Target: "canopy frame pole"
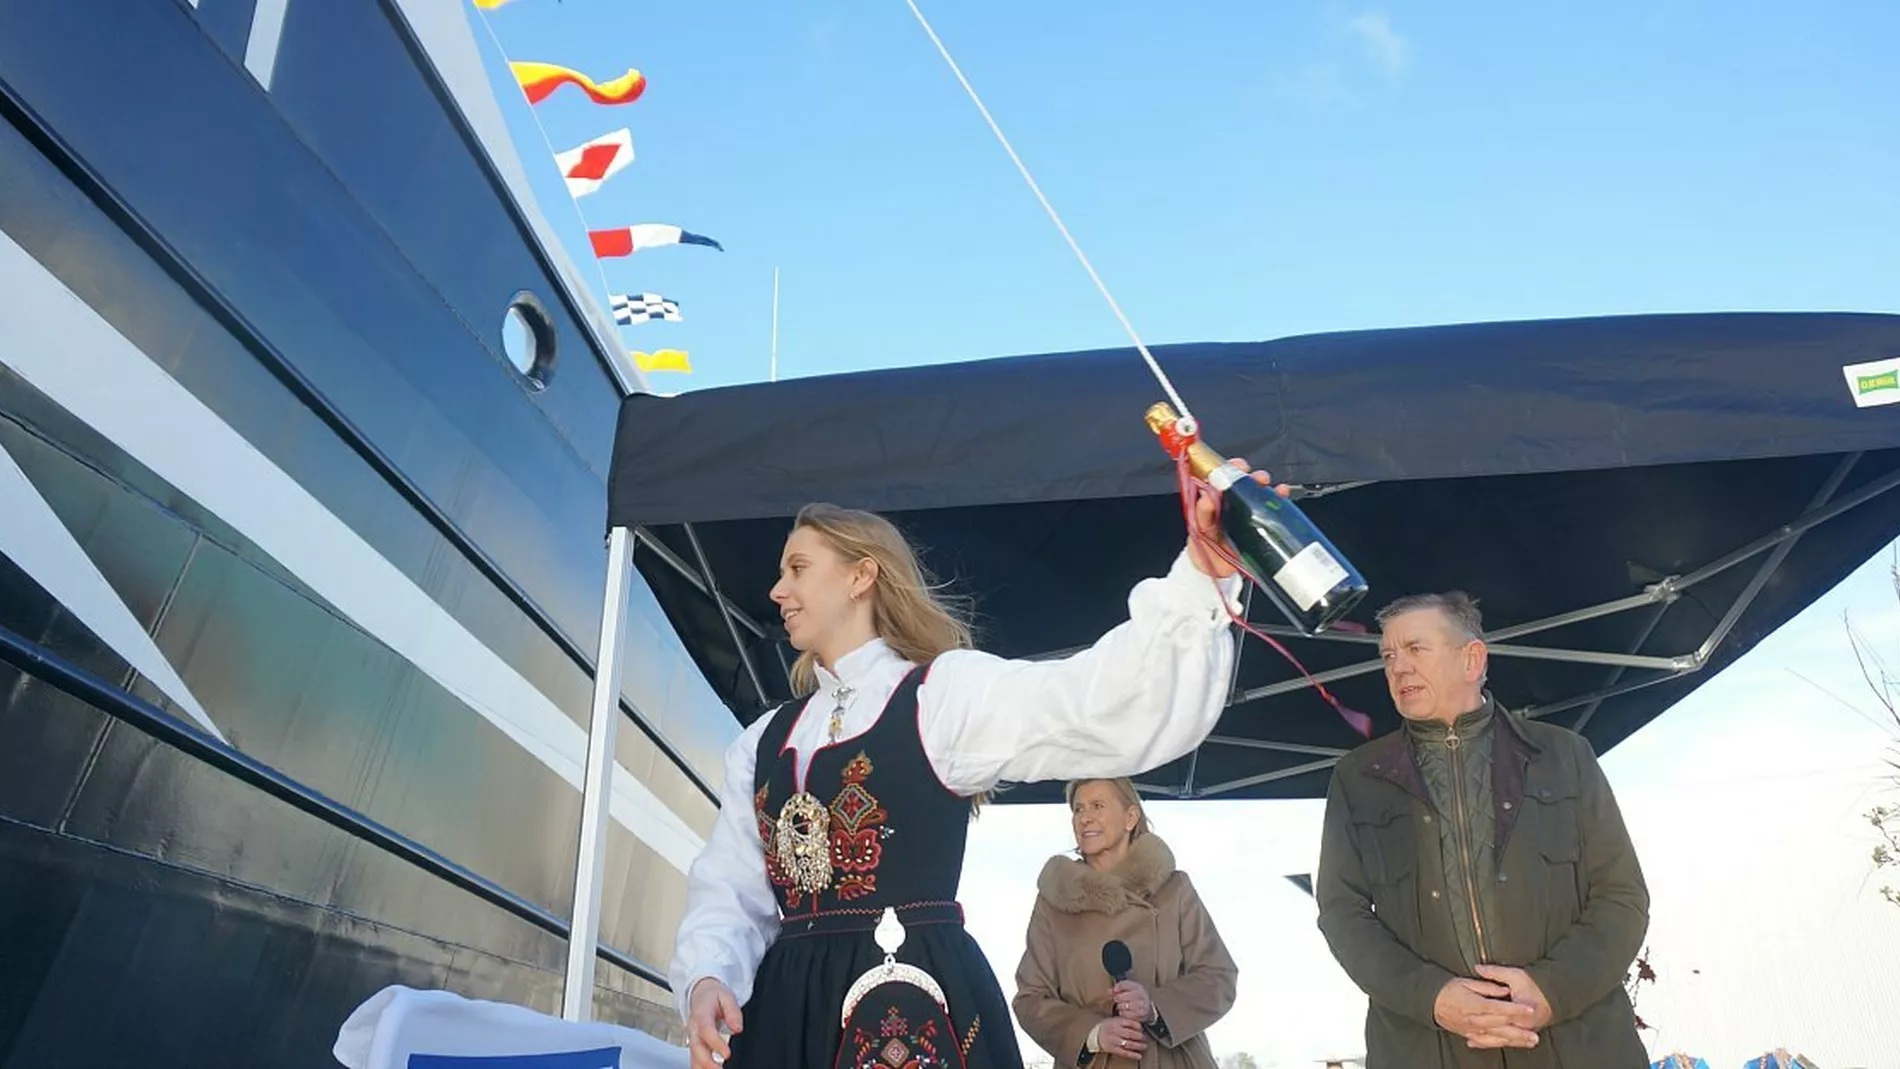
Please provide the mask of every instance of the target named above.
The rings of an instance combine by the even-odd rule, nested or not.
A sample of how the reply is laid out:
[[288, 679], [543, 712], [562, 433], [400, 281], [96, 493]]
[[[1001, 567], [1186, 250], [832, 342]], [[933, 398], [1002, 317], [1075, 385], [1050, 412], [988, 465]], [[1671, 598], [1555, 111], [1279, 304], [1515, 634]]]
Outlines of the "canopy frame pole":
[[[1498, 629], [1487, 634], [1486, 641], [1501, 641], [1545, 631], [1674, 599], [1684, 585], [1673, 576], [1649, 586], [1641, 593]], [[1309, 634], [1281, 625], [1267, 625], [1259, 629], [1276, 637], [1376, 646], [1380, 640], [1378, 634], [1332, 631]]]
[[[1780, 541], [1693, 656], [1698, 669], [1705, 664], [1793, 549], [1808, 528], [1792, 531]], [[1864, 454], [1856, 451], [1843, 457], [1803, 510], [1803, 518], [1827, 505]], [[1674, 601], [1659, 606], [1630, 648], [1631, 653], [1639, 652]], [[1583, 732], [1601, 705], [1604, 698], [1599, 697], [1590, 701], [1572, 726], [1572, 730]], [[1619, 666], [1610, 673], [1603, 684], [1605, 688], [1615, 687], [1621, 680], [1626, 668]]]
[[1323, 756], [1340, 757], [1349, 752], [1346, 748], [1283, 742], [1271, 740], [1259, 740], [1233, 736], [1211, 735], [1205, 741], [1210, 744], [1310, 756]]
[[[710, 598], [714, 597], [713, 591], [695, 569], [644, 527], [635, 527], [632, 532], [640, 544], [645, 546], [703, 595]], [[730, 613], [733, 619], [757, 637], [762, 639], [770, 637], [767, 629], [730, 601], [721, 596], [716, 599], [722, 610]]]
[[1679, 587], [1684, 588], [1701, 582], [1792, 537], [1796, 536], [1900, 485], [1900, 468], [1865, 485], [1840, 501], [1807, 512], [1797, 519], [1730, 553], [1681, 580]]
[[[1194, 797], [1195, 783], [1201, 751], [1208, 740], [1204, 739], [1191, 753], [1183, 783], [1176, 796], [1184, 799]], [[1243, 657], [1248, 647], [1244, 640], [1236, 643], [1233, 661], [1231, 668], [1225, 708], [1231, 707], [1238, 690]], [[1254, 585], [1243, 583], [1242, 588], [1240, 618], [1245, 621], [1251, 621], [1251, 607]]]
[[[1610, 666], [1614, 670], [1598, 691], [1525, 711], [1525, 715], [1544, 716], [1585, 704], [1574, 731], [1586, 726], [1604, 700], [1703, 669], [1805, 532], [1900, 486], [1900, 468], [1890, 472], [1837, 501], [1832, 499], [1864, 453], [1856, 452], [1844, 455], [1799, 517], [1683, 576], [1669, 576], [1645, 588], [1643, 592], [1492, 631], [1485, 636], [1489, 651], [1497, 656]], [[1770, 553], [1697, 649], [1671, 658], [1638, 654], [1666, 612], [1684, 591], [1764, 552]], [[1501, 641], [1646, 606], [1657, 609], [1626, 653], [1511, 644]], [[1230, 707], [1382, 670], [1382, 661], [1368, 660], [1243, 691], [1229, 698]], [[1376, 646], [1378, 635], [1350, 632], [1324, 632], [1313, 636], [1283, 626], [1260, 626], [1264, 633], [1282, 637]], [[1622, 675], [1631, 668], [1657, 671], [1659, 675], [1632, 685], [1621, 685]], [[1287, 745], [1220, 736], [1221, 744], [1273, 749]]]
[[[1658, 672], [1655, 676], [1621, 684], [1545, 705], [1527, 707], [1518, 711], [1527, 718], [1538, 719], [1584, 704], [1622, 695], [1692, 674], [1697, 668], [1681, 668]], [[1344, 751], [1338, 751], [1315, 760], [1202, 788], [1198, 796], [1207, 797], [1316, 772], [1336, 765]], [[1224, 737], [1217, 740], [1223, 745], [1239, 745], [1257, 749], [1294, 752], [1294, 745]], [[1320, 753], [1329, 749], [1322, 747], [1306, 747], [1302, 752]]]
[[[1572, 663], [1599, 664], [1664, 671], [1678, 671], [1692, 667], [1693, 656], [1663, 657], [1646, 656], [1591, 650], [1507, 645], [1487, 646], [1490, 652], [1502, 657]], [[1250, 689], [1241, 693], [1231, 702], [1230, 706], [1305, 689], [1315, 682], [1322, 684], [1383, 670], [1383, 661], [1368, 660], [1312, 674], [1310, 680], [1304, 676]]]
[[[1646, 645], [1655, 630], [1674, 604], [1674, 599], [1654, 605], [1641, 630], [1628, 647], [1628, 652], [1637, 653]], [[1592, 699], [1572, 726], [1572, 730], [1581, 733], [1602, 703], [1603, 697], [1599, 696]], [[1628, 670], [1627, 666], [1618, 665], [1611, 668], [1598, 693], [1618, 685]]]
[[1254, 688], [1243, 692], [1232, 704], [1241, 704], [1259, 699], [1306, 689], [1313, 683], [1327, 684], [1339, 680], [1383, 670], [1383, 661], [1371, 660], [1315, 673], [1310, 678], [1302, 677]]
[[1329, 757], [1288, 767], [1224, 782], [1204, 788], [1200, 794], [1204, 797], [1211, 796], [1308, 774], [1333, 767], [1340, 758]]
[[1189, 761], [1182, 786], [1175, 792], [1176, 797], [1185, 799], [1193, 797], [1195, 779], [1202, 747], [1206, 744], [1204, 739], [1202, 744], [1195, 747], [1189, 754]]
[[735, 648], [736, 653], [752, 685], [761, 708], [771, 703], [762, 685], [761, 679], [746, 644], [742, 639], [727, 600], [721, 591], [708, 558], [692, 525], [682, 524], [688, 539]]
[[[1603, 665], [1671, 672], [1695, 670], [1701, 664], [1695, 653], [1670, 657], [1650, 656], [1594, 650], [1516, 645], [1505, 643], [1492, 645], [1487, 635], [1487, 649], [1492, 655], [1517, 659]], [[1310, 681], [1304, 676], [1254, 688], [1241, 693], [1233, 704], [1239, 704], [1305, 689], [1314, 681], [1322, 684], [1383, 670], [1383, 661], [1367, 660], [1313, 674]]]
[[1378, 484], [1380, 480], [1354, 480], [1345, 482], [1309, 487], [1296, 486], [1292, 488], [1292, 495], [1296, 501], [1314, 499]]
[[1600, 688], [1595, 691], [1544, 704], [1531, 706], [1518, 711], [1528, 719], [1541, 719], [1577, 706], [1617, 697], [1676, 679], [1700, 670], [1692, 668], [1661, 673], [1644, 679], [1620, 683], [1616, 686]]
[[[1791, 528], [1762, 563], [1748, 584], [1694, 655], [1698, 663], [1705, 663], [1740, 618], [1809, 527], [1804, 526]], [[1803, 519], [1820, 511], [1834, 495], [1863, 454], [1856, 452], [1844, 457], [1816, 493], [1803, 513]]]
[[606, 842], [619, 715], [624, 627], [632, 576], [633, 540], [629, 528], [616, 526], [610, 530], [606, 576], [582, 792], [582, 811], [564, 982], [562, 1016], [568, 1021], [585, 1022], [591, 1019], [597, 946], [601, 924]]

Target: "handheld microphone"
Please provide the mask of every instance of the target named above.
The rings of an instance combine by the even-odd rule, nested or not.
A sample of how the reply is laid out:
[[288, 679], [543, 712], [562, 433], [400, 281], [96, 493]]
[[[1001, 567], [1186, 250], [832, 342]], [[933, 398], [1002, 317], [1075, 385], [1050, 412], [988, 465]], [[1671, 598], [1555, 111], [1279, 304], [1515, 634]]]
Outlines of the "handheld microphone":
[[1105, 969], [1114, 981], [1118, 983], [1127, 979], [1132, 969], [1132, 955], [1126, 944], [1120, 940], [1110, 940], [1102, 947], [1102, 962]]

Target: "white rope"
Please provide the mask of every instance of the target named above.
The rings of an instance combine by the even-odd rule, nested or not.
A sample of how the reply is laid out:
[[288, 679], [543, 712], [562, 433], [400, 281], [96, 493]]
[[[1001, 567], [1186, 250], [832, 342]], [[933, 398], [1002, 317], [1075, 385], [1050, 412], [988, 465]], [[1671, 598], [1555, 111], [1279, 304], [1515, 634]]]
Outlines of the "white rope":
[[[640, 380], [636, 364], [616, 331], [599, 340], [611, 344], [610, 352], [617, 363], [628, 371], [630, 384], [638, 384]], [[478, 11], [475, 17], [506, 64], [511, 63], [507, 50], [494, 30], [485, 11]], [[551, 160], [559, 155], [534, 105], [530, 102], [528, 113]], [[604, 263], [590, 251], [589, 256], [602, 287], [600, 294], [611, 304], [613, 287], [606, 273]], [[570, 195], [567, 199], [585, 232], [592, 229], [579, 200]], [[535, 198], [531, 186], [526, 195]], [[524, 169], [529, 165], [523, 160]], [[600, 310], [597, 303], [594, 310]], [[514, 81], [511, 69], [510, 78]], [[611, 315], [611, 308], [606, 311]]]
[[1191, 412], [1116, 300], [1033, 177], [977, 93], [914, 0], [905, 0], [911, 11], [970, 98], [1109, 306], [1158, 382], [1182, 417], [1191, 417]]

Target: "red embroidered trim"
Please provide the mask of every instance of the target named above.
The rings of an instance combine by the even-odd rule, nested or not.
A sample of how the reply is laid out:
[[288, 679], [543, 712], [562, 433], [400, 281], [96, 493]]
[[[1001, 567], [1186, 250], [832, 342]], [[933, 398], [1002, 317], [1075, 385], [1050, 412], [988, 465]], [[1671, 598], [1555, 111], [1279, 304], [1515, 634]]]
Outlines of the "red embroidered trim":
[[[882, 916], [884, 908], [836, 908], [832, 909], [814, 911], [804, 917], [811, 918], [834, 916]], [[910, 902], [893, 908], [902, 916], [906, 911], [929, 907], [956, 907], [961, 915], [962, 906], [957, 901], [923, 901], [921, 902]]]

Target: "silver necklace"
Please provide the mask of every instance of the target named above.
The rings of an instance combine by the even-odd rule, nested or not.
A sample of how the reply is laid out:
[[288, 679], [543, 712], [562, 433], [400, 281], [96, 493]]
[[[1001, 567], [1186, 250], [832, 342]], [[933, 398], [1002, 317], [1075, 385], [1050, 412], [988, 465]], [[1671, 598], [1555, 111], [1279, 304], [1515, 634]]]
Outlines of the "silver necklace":
[[832, 694], [835, 704], [829, 716], [828, 729], [829, 742], [833, 744], [838, 742], [843, 726], [843, 713], [847, 704], [856, 692], [856, 688], [841, 684]]

